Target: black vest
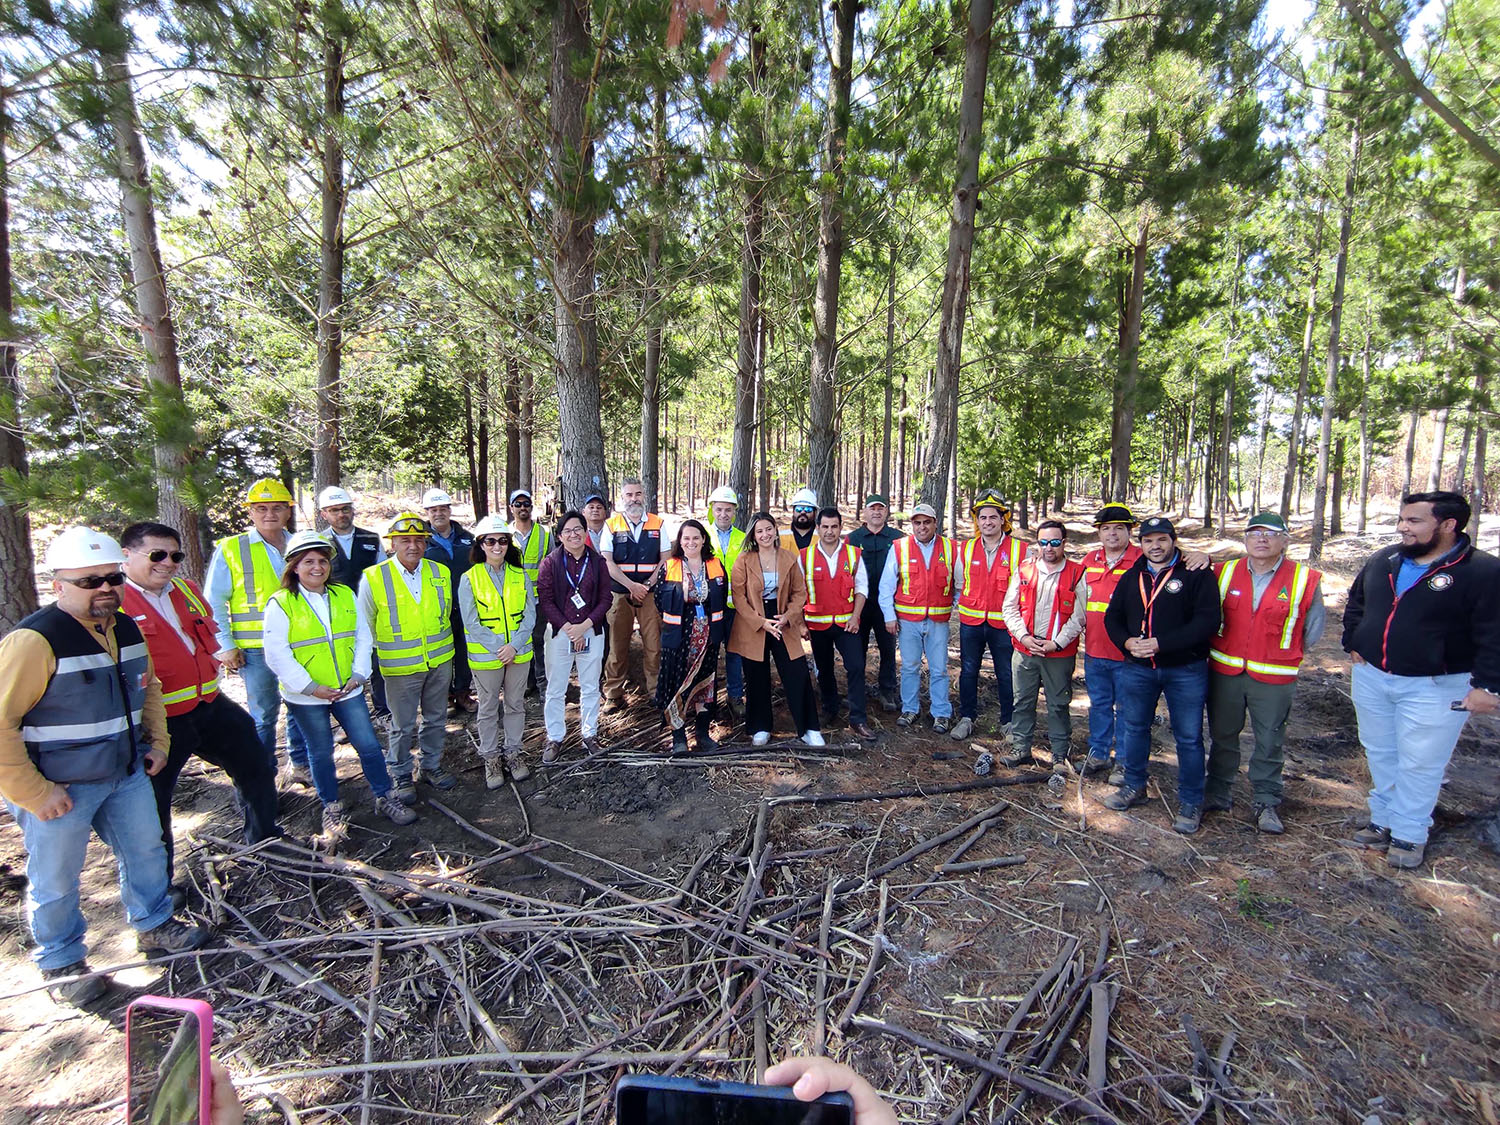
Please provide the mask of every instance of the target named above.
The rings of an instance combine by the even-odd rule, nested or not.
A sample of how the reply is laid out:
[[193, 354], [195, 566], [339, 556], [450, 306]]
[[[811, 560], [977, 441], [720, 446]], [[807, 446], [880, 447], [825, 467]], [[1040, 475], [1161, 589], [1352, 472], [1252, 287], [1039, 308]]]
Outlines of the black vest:
[[354, 538], [351, 545], [352, 555], [345, 555], [331, 529], [324, 532], [335, 546], [335, 556], [332, 564], [330, 581], [358, 590], [364, 571], [384, 559], [379, 538], [375, 533], [355, 527], [353, 534]]

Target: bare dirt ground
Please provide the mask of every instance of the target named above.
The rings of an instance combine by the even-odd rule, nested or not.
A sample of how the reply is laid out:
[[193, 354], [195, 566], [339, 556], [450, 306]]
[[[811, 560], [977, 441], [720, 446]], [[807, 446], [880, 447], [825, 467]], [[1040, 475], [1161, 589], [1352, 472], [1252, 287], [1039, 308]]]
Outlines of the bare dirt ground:
[[[461, 787], [423, 802], [410, 829], [375, 820], [352, 753], [341, 747], [340, 770], [358, 829], [337, 863], [292, 849], [242, 854], [222, 776], [190, 766], [177, 797], [193, 914], [216, 927], [214, 951], [161, 966], [140, 966], [119, 909], [111, 857], [92, 847], [83, 885], [95, 967], [125, 964], [107, 1001], [89, 1013], [55, 1007], [37, 987], [24, 920], [24, 849], [10, 819], [0, 825], [0, 1123], [118, 1121], [125, 1002], [148, 991], [205, 997], [216, 1007], [219, 1052], [248, 1091], [256, 1119], [313, 1121], [606, 1120], [608, 1083], [627, 1068], [751, 1079], [758, 1060], [825, 1045], [888, 1091], [905, 1121], [937, 1121], [963, 1105], [986, 1059], [1008, 1075], [979, 1090], [971, 1120], [1002, 1119], [1024, 1081], [1043, 1087], [1009, 1119], [1156, 1121], [1494, 1122], [1500, 1087], [1500, 877], [1495, 723], [1472, 720], [1454, 758], [1424, 870], [1404, 875], [1342, 841], [1360, 818], [1367, 783], [1336, 625], [1349, 576], [1383, 537], [1334, 542], [1327, 583], [1330, 631], [1304, 669], [1290, 728], [1285, 837], [1260, 837], [1248, 820], [1248, 788], [1191, 839], [1170, 831], [1176, 772], [1169, 741], [1155, 747], [1151, 774], [1164, 799], [1123, 816], [1098, 805], [1104, 785], [1074, 780], [1064, 795], [1004, 769], [986, 789], [951, 741], [928, 730], [898, 732], [890, 715], [874, 747], [810, 752], [786, 744], [754, 751], [726, 724], [727, 753], [669, 761], [655, 716], [643, 705], [604, 726], [613, 749], [587, 763], [571, 743], [562, 762], [512, 789], [487, 792], [465, 725], [450, 721], [449, 757], [461, 767]], [[973, 831], [891, 867], [906, 852], [971, 821], [980, 833], [960, 862], [1021, 856], [1016, 864], [963, 872], [938, 869]], [[285, 826], [302, 837], [316, 829], [316, 798], [296, 789], [284, 799]], [[1081, 740], [1087, 699], [1079, 678], [1074, 694], [1075, 734]], [[531, 705], [528, 748], [540, 750], [540, 711]], [[875, 799], [860, 795], [919, 790], [928, 795]], [[1234, 543], [1197, 539], [1222, 556]]]

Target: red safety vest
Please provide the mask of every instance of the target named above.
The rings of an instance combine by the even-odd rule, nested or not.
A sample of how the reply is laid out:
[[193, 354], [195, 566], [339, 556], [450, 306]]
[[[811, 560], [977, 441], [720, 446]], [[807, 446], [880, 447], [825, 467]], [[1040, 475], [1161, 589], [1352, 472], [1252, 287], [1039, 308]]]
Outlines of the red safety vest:
[[1322, 577], [1320, 570], [1284, 558], [1256, 608], [1252, 609], [1252, 577], [1244, 560], [1232, 560], [1219, 569], [1219, 587], [1222, 605], [1221, 628], [1210, 649], [1211, 665], [1216, 672], [1227, 675], [1247, 673], [1253, 678], [1268, 683], [1294, 682], [1304, 655], [1305, 620]]
[[1104, 616], [1121, 576], [1132, 567], [1143, 553], [1137, 544], [1127, 544], [1123, 554], [1113, 567], [1109, 567], [1103, 547], [1088, 553], [1082, 561], [1088, 585], [1088, 595], [1086, 604], [1085, 649], [1088, 657], [1124, 661], [1124, 654], [1110, 639], [1104, 623]]
[[815, 541], [803, 551], [801, 561], [807, 584], [807, 601], [803, 615], [807, 628], [820, 631], [834, 626], [845, 627], [851, 618], [855, 596], [855, 578], [861, 563], [861, 551], [854, 546], [842, 545], [837, 549], [832, 569], [828, 560]]
[[195, 584], [184, 578], [173, 578], [167, 592], [184, 630], [193, 638], [195, 650], [190, 653], [174, 627], [128, 582], [122, 586], [122, 607], [136, 622], [145, 640], [156, 673], [161, 683], [166, 714], [171, 717], [191, 712], [201, 701], [212, 700], [218, 693], [219, 664], [214, 655], [218, 648], [215, 620], [204, 596]]
[[930, 565], [924, 560], [921, 550], [913, 536], [906, 536], [894, 543], [892, 550], [896, 566], [897, 584], [894, 601], [898, 618], [911, 621], [931, 620], [945, 622], [951, 617], [955, 540], [942, 536], [935, 537]]
[[[1076, 586], [1085, 573], [1083, 563], [1066, 559], [1058, 577], [1052, 605], [1051, 618], [1044, 631], [1038, 632], [1035, 622], [1037, 579], [1037, 560], [1029, 559], [1022, 562], [1017, 570], [1019, 611], [1029, 633], [1050, 640], [1053, 633], [1072, 616], [1076, 603]], [[1046, 654], [1047, 658], [1073, 656], [1078, 650], [1079, 641], [1076, 636], [1069, 645], [1055, 653]], [[1019, 638], [1013, 636], [1012, 641], [1016, 651], [1027, 652]]]
[[989, 564], [981, 539], [977, 537], [965, 542], [961, 549], [961, 564], [965, 578], [958, 609], [961, 622], [972, 625], [987, 624], [1004, 629], [1003, 604], [1011, 576], [1019, 566], [1026, 548], [1024, 543], [1007, 534], [1002, 537], [993, 565]]

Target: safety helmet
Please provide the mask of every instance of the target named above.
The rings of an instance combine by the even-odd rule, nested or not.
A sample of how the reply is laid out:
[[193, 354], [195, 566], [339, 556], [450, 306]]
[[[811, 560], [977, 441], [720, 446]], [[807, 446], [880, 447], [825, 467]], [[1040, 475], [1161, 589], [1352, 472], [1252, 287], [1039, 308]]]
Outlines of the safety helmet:
[[333, 543], [321, 533], [310, 530], [302, 530], [291, 535], [283, 554], [284, 559], [289, 562], [299, 555], [309, 550], [322, 550], [332, 559], [335, 550]]
[[427, 538], [429, 534], [427, 521], [422, 515], [408, 511], [398, 514], [391, 522], [386, 533], [387, 539], [393, 539], [397, 537], [416, 537]]
[[349, 492], [337, 485], [332, 485], [323, 489], [319, 494], [317, 500], [317, 505], [320, 510], [326, 508], [354, 504], [353, 497]]
[[504, 535], [512, 538], [512, 531], [508, 523], [503, 519], [493, 514], [486, 516], [470, 529], [476, 539], [485, 535]]
[[424, 493], [421, 502], [421, 508], [428, 509], [438, 506], [451, 506], [452, 502], [448, 494], [441, 489], [431, 488]]
[[987, 506], [996, 507], [1004, 515], [1008, 515], [1012, 510], [1012, 505], [999, 491], [993, 488], [989, 488], [976, 497], [971, 506], [971, 515], [977, 517], [980, 509]]
[[116, 540], [108, 535], [85, 526], [76, 526], [67, 529], [57, 536], [48, 547], [45, 558], [46, 568], [52, 571], [91, 567], [106, 564], [121, 564], [125, 561], [122, 549]]
[[1095, 515], [1093, 522], [1096, 527], [1108, 524], [1124, 524], [1128, 526], [1134, 526], [1137, 521], [1130, 509], [1126, 505], [1119, 503], [1110, 503], [1101, 508]]
[[738, 497], [733, 488], [723, 485], [715, 489], [708, 498], [709, 505], [716, 503], [726, 503], [738, 506]]
[[247, 505], [278, 502], [291, 504], [293, 499], [289, 491], [282, 482], [274, 478], [262, 478], [251, 485], [247, 491], [244, 502]]
[[791, 498], [790, 506], [794, 509], [800, 506], [810, 506], [815, 509], [819, 507], [819, 500], [817, 494], [810, 488], [803, 488]]

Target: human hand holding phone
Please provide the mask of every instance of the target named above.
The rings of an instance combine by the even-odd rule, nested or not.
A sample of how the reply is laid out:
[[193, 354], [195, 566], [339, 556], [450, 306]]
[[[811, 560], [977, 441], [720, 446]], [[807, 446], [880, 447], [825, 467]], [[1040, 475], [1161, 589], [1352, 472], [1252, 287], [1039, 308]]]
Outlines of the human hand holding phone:
[[847, 1092], [853, 1099], [854, 1125], [897, 1125], [896, 1113], [879, 1095], [872, 1085], [849, 1066], [821, 1056], [803, 1056], [785, 1059], [767, 1070], [764, 1077], [767, 1085], [788, 1085], [800, 1101], [812, 1101], [832, 1092]]
[[[151, 996], [144, 996], [129, 1004], [126, 1019], [127, 1085], [127, 1125], [224, 1125], [210, 1115], [214, 1102], [210, 1052], [212, 1039], [212, 1010], [204, 1001]], [[231, 1116], [226, 1125], [238, 1125]]]

